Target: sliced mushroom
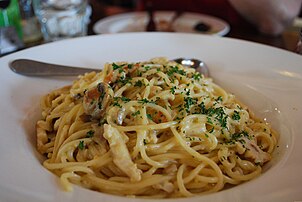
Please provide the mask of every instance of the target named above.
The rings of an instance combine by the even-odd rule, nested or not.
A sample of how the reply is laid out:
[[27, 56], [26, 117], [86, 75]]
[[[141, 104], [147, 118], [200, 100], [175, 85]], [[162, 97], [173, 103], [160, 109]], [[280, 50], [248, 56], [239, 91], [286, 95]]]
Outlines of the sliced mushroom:
[[89, 90], [85, 91], [83, 104], [86, 114], [90, 115], [95, 119], [99, 119], [103, 117], [105, 115], [107, 107], [109, 106], [112, 101], [113, 95], [113, 91], [109, 85], [105, 83], [101, 82], [95, 87]]
[[117, 118], [117, 123], [120, 125], [122, 125], [124, 119], [126, 114], [125, 113], [126, 111], [124, 107], [122, 108], [118, 111]]

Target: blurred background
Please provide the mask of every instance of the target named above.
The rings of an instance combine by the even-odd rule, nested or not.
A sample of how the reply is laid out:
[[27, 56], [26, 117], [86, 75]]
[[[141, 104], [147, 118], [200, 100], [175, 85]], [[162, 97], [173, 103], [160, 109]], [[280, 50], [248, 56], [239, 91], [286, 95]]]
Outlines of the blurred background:
[[[176, 22], [176, 19], [184, 16], [184, 13], [202, 14], [211, 16], [221, 20], [229, 25], [229, 29], [220, 36], [242, 39], [257, 42], [295, 52], [298, 44], [302, 22], [302, 13], [300, 8], [299, 14], [280, 33], [274, 34], [269, 34], [261, 32], [255, 24], [248, 20], [233, 7], [229, 1], [215, 0], [121, 0], [85, 0], [87, 8], [85, 11], [85, 18], [84, 23], [88, 27], [82, 30], [83, 34], [73, 35], [71, 37], [100, 34], [95, 32], [95, 25], [111, 17], [118, 16], [129, 13], [142, 12], [146, 12], [148, 19], [145, 23], [141, 31], [175, 31], [175, 29], [170, 29], [170, 24]], [[41, 18], [36, 10], [38, 6], [38, 0], [0, 0], [0, 56], [2, 56], [26, 48], [60, 39], [61, 38], [51, 39], [45, 37], [45, 32], [48, 32], [56, 24], [48, 25], [47, 31], [43, 27], [43, 21], [46, 18]], [[164, 24], [158, 24], [159, 22], [153, 19], [157, 11], [170, 11], [172, 14], [165, 26], [165, 29], [161, 28]], [[207, 23], [199, 23], [198, 27], [193, 28], [201, 30], [209, 28]], [[61, 4], [66, 0], [60, 0]], [[76, 20], [72, 18], [72, 23]], [[66, 29], [66, 21], [64, 25]], [[75, 0], [72, 2], [79, 2]]]

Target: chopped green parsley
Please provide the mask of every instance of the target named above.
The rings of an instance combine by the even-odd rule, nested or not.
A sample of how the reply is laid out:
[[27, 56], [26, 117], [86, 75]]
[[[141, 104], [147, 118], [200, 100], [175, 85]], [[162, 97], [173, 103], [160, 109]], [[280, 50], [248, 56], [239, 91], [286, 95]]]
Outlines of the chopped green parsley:
[[84, 141], [80, 141], [78, 145], [78, 148], [81, 150], [83, 150], [85, 147]]
[[234, 111], [233, 116], [232, 114], [232, 119], [235, 120], [240, 120], [241, 116], [240, 118], [240, 115], [238, 111]]
[[90, 138], [93, 137], [95, 132], [92, 130], [91, 130], [86, 133], [86, 137]]

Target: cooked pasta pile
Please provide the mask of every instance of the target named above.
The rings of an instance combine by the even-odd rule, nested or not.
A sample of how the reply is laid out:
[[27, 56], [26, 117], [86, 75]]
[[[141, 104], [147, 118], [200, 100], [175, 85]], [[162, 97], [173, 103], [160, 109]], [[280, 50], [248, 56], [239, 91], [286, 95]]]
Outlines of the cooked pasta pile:
[[223, 189], [227, 185], [236, 185], [254, 178], [261, 174], [263, 165], [269, 161], [277, 142], [277, 135], [268, 124], [255, 118], [248, 108], [237, 101], [234, 95], [230, 94], [207, 78], [194, 70], [163, 58], [156, 58], [146, 62], [134, 63], [121, 62], [106, 64], [102, 72], [93, 72], [80, 76], [72, 85], [55, 90], [43, 97], [41, 102], [43, 118], [37, 122], [37, 150], [48, 158], [42, 164], [48, 169], [60, 177], [60, 181], [66, 190], [72, 190], [72, 184], [77, 184], [86, 188], [112, 194], [128, 196], [161, 198], [186, 197], [215, 192]]

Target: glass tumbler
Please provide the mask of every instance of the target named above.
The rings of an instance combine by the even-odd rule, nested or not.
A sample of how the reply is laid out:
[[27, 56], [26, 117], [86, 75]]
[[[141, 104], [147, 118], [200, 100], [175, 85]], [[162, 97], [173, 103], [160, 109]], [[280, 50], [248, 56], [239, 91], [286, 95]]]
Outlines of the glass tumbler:
[[41, 30], [45, 41], [48, 42], [60, 40], [70, 38], [84, 36], [87, 34], [87, 27], [89, 15], [87, 18], [87, 7], [88, 5], [87, 0], [33, 0], [33, 5], [35, 13], [41, 25]]

